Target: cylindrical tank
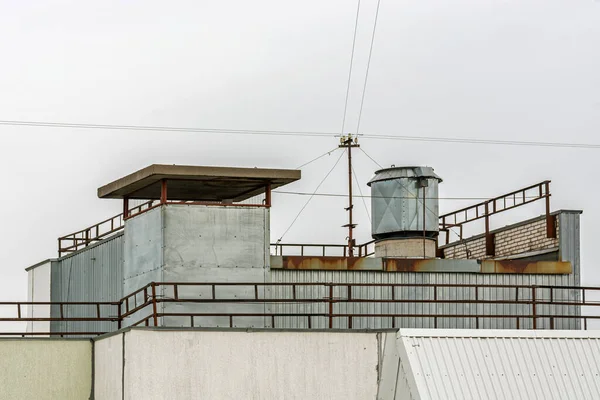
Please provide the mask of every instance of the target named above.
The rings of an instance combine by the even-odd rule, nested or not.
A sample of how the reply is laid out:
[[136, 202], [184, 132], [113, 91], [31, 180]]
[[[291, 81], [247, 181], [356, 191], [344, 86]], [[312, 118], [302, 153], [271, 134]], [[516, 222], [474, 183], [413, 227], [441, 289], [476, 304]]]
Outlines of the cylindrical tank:
[[376, 171], [375, 175], [368, 184], [371, 188], [372, 218], [372, 237], [377, 240], [375, 250], [375, 257], [435, 258], [435, 239], [439, 234], [438, 203], [438, 184], [443, 180], [434, 173], [434, 169], [430, 167], [392, 167]]

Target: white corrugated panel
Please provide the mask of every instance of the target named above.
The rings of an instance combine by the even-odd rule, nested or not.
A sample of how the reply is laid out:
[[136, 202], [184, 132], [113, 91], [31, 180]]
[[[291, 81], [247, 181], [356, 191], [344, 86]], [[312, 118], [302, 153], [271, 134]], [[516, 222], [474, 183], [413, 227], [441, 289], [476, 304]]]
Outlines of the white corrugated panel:
[[584, 399], [600, 399], [600, 332], [582, 331], [518, 331], [496, 330], [426, 330], [400, 329], [398, 336], [398, 349], [401, 361], [398, 381], [408, 381], [410, 389], [399, 390], [396, 394], [396, 399]]

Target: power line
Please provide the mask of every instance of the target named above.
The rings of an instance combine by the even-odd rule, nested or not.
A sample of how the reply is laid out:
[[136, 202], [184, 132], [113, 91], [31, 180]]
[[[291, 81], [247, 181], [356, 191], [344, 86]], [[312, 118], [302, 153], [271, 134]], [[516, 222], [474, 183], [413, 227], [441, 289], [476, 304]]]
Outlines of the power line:
[[321, 181], [316, 188], [312, 195], [303, 206], [298, 213], [289, 226], [285, 231], [280, 237], [277, 242], [278, 244], [289, 231], [305, 209], [312, 199], [316, 194], [316, 193], [325, 181], [330, 175], [336, 167], [344, 154], [345, 154], [343, 151], [333, 166]]
[[[332, 193], [319, 193], [315, 194], [308, 192], [286, 191], [277, 190], [273, 190], [273, 193], [283, 194], [290, 195], [313, 196], [328, 197], [342, 197], [346, 198], [349, 196], [346, 194]], [[352, 196], [367, 199], [407, 199], [418, 200], [422, 202], [422, 197], [408, 196], [380, 196], [363, 195], [361, 194]], [[444, 200], [469, 200], [473, 201], [478, 200], [483, 200], [483, 201], [492, 199], [494, 197], [426, 197], [426, 200], [431, 200], [435, 199]], [[535, 199], [539, 198], [539, 196], [526, 196], [525, 199]], [[521, 199], [524, 197], [520, 197]]]
[[344, 133], [348, 102], [349, 96], [351, 79], [353, 66], [353, 62], [355, 49], [357, 30], [358, 22], [359, 18], [360, 6], [361, 1], [359, 0], [358, 1], [355, 22], [351, 54], [347, 86], [344, 109], [342, 125], [341, 133]]
[[497, 145], [524, 146], [549, 147], [583, 148], [596, 149], [600, 149], [600, 144], [578, 143], [556, 142], [521, 141], [509, 140], [481, 139], [460, 138], [440, 137], [407, 136], [387, 135], [369, 134], [359, 135], [364, 138], [374, 139], [391, 140], [426, 142], [458, 143], [463, 144], [474, 144]]
[[327, 155], [329, 155], [340, 148], [336, 146], [335, 148], [303, 164], [297, 167], [296, 169], [300, 169], [314, 162]]
[[384, 167], [380, 164], [373, 158], [367, 153], [366, 153], [362, 147], [360, 148], [359, 148], [363, 153], [364, 154], [374, 163], [378, 166], [378, 167], [383, 169]]
[[[167, 126], [122, 125], [102, 124], [72, 123], [12, 120], [0, 120], [0, 126], [22, 126], [56, 128], [90, 129], [171, 132], [194, 133], [221, 134], [256, 135], [304, 137], [319, 137], [324, 138], [339, 137], [340, 133], [332, 132], [306, 131], [268, 130], [215, 129], [211, 128], [177, 127]], [[600, 144], [586, 143], [551, 142], [525, 141], [463, 138], [451, 137], [433, 137], [375, 134], [360, 134], [359, 136], [364, 139], [409, 141], [422, 142], [467, 144], [490, 145], [526, 146], [535, 147], [548, 147], [594, 149], [600, 149]]]
[[339, 134], [327, 132], [303, 131], [253, 130], [227, 129], [198, 128], [188, 127], [156, 126], [130, 125], [97, 124], [81, 123], [46, 122], [39, 121], [0, 120], [0, 125], [11, 126], [26, 126], [37, 127], [60, 128], [100, 129], [107, 130], [122, 130], [145, 131], [184, 132], [185, 133], [211, 133], [232, 134], [255, 135], [290, 136], [325, 137], [335, 137]]
[[352, 172], [360, 194], [361, 195], [357, 197], [360, 197], [362, 200], [363, 204], [365, 208], [366, 213], [370, 222], [371, 219], [370, 214], [365, 200], [365, 196], [363, 196], [360, 184], [354, 168], [352, 168]]
[[371, 40], [367, 66], [364, 83], [362, 96], [357, 125], [357, 131], [356, 129], [357, 135], [360, 131], [360, 126], [363, 108], [368, 79], [372, 54], [377, 24], [380, 5], [381, 0], [378, 0], [373, 29]]

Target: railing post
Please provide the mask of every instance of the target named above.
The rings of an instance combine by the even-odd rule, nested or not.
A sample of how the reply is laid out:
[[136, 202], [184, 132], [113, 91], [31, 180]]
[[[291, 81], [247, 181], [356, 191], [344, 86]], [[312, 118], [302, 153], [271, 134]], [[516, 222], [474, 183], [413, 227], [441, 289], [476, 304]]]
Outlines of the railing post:
[[152, 281], [151, 285], [152, 291], [152, 296], [153, 314], [153, 318], [154, 326], [157, 327], [158, 325], [157, 307], [156, 290], [156, 283]]
[[118, 310], [117, 311], [118, 318], [117, 325], [119, 331], [122, 327], [122, 314], [121, 307], [122, 303], [120, 301], [117, 305]]
[[557, 238], [556, 231], [556, 216], [550, 215], [550, 193], [549, 182], [544, 182], [545, 188], [546, 212], [546, 222], [547, 238]]
[[536, 303], [536, 287], [534, 286], [532, 286], [532, 308], [533, 324], [533, 328], [534, 330], [537, 329], [537, 319], [536, 314], [537, 316]]
[[271, 207], [272, 202], [271, 193], [271, 183], [269, 183], [266, 185], [265, 192], [265, 203], [266, 207]]
[[129, 217], [129, 198], [125, 196], [123, 199], [123, 218], [126, 219]]
[[164, 178], [161, 182], [161, 193], [160, 200], [163, 205], [167, 203], [167, 180], [165, 179]]
[[333, 327], [333, 288], [334, 290], [333, 285], [329, 284], [329, 300], [328, 298], [329, 304], [329, 329], [332, 329]]

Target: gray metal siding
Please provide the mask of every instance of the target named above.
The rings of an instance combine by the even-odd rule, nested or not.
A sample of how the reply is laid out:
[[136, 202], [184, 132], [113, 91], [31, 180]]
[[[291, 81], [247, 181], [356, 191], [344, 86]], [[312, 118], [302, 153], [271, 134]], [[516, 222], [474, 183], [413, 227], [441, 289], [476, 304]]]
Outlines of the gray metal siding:
[[[52, 264], [51, 277], [51, 302], [97, 302], [119, 301], [123, 296], [123, 234], [120, 233], [73, 254], [62, 258]], [[56, 332], [96, 331], [103, 332], [113, 331], [117, 329], [117, 322], [51, 322], [51, 331]], [[96, 315], [96, 308], [92, 306], [70, 306], [63, 309], [63, 316], [68, 317], [92, 317]], [[117, 316], [117, 307], [102, 306], [100, 311], [102, 317], [109, 316]], [[60, 317], [60, 306], [53, 305], [50, 316], [55, 317]]]
[[[348, 271], [271, 270], [271, 281], [275, 283], [377, 283], [458, 284], [537, 285], [571, 286], [577, 284], [575, 275], [492, 274], [472, 273], [449, 273]], [[345, 303], [341, 302], [334, 305], [334, 313], [447, 314], [498, 314], [531, 315], [531, 305], [521, 305], [404, 303], [371, 304], [365, 303]], [[327, 304], [301, 303], [278, 303], [272, 305], [273, 313], [316, 313], [327, 314]], [[387, 287], [354, 287], [352, 294], [353, 298], [384, 299], [391, 299], [391, 289]], [[391, 318], [383, 317], [353, 318], [353, 328], [364, 329], [377, 329], [392, 328]], [[405, 287], [396, 289], [395, 299], [433, 299], [433, 292], [432, 288]], [[479, 291], [479, 299], [492, 300], [515, 299], [515, 288], [489, 288]], [[438, 288], [437, 299], [474, 299], [474, 289], [470, 288], [458, 289]], [[437, 328], [472, 329], [476, 327], [475, 319], [437, 318]], [[396, 328], [434, 328], [434, 318], [396, 318]], [[516, 329], [516, 319], [479, 318], [479, 327], [490, 329]], [[275, 328], [308, 328], [307, 317], [276, 317]], [[577, 315], [579, 306], [559, 306], [537, 305], [537, 314], [566, 314]], [[326, 287], [297, 287], [297, 298], [327, 298], [329, 294]], [[555, 329], [578, 329], [580, 324], [578, 319], [555, 319]], [[271, 292], [272, 298], [292, 298], [291, 286], [289, 287], [272, 287]], [[575, 302], [579, 297], [579, 291], [554, 291], [555, 300], [567, 298]], [[327, 328], [328, 322], [327, 317], [313, 317], [312, 328]], [[348, 329], [348, 318], [335, 318], [333, 328]], [[343, 299], [348, 297], [346, 288], [342, 287], [335, 290], [334, 297]], [[549, 290], [537, 290], [537, 300], [549, 299]], [[520, 329], [532, 328], [531, 319], [520, 319]], [[551, 322], [547, 319], [538, 319], [538, 328], [549, 328]], [[531, 299], [531, 291], [519, 290], [519, 299]]]

